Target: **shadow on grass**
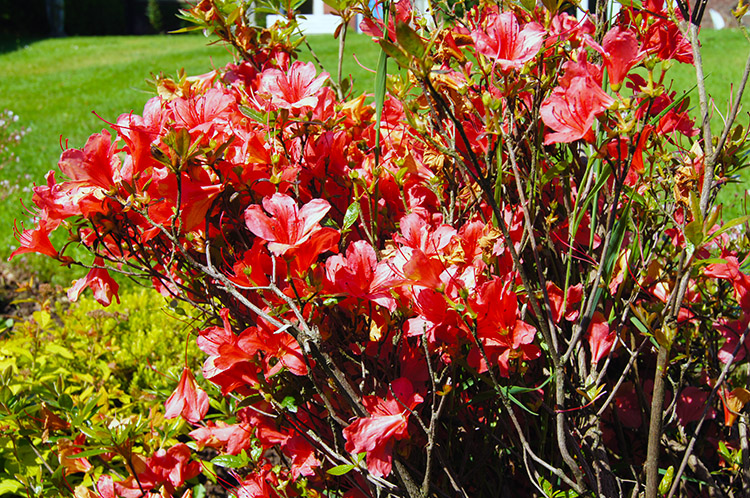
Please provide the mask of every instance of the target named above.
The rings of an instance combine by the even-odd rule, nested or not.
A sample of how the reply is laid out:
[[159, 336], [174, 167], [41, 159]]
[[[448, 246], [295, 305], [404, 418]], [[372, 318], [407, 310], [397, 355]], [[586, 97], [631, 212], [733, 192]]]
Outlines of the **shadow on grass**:
[[20, 37], [8, 35], [0, 35], [0, 55], [16, 51], [34, 43], [42, 40], [45, 38], [37, 37]]

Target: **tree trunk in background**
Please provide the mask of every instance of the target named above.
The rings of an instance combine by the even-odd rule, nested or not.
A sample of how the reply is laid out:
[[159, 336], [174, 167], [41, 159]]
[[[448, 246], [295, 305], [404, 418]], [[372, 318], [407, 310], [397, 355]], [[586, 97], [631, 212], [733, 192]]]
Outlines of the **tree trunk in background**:
[[64, 4], [64, 0], [45, 0], [48, 21], [50, 26], [50, 34], [54, 37], [61, 37], [66, 36], [64, 26], [64, 17], [65, 11]]

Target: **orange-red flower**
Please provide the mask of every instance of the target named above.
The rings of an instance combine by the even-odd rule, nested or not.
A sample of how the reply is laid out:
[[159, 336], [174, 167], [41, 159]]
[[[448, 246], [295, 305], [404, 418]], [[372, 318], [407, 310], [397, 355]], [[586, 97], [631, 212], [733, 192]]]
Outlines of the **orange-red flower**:
[[186, 366], [183, 370], [180, 380], [176, 389], [168, 399], [165, 405], [165, 418], [174, 418], [181, 416], [186, 420], [194, 423], [200, 421], [207, 413], [209, 406], [208, 395], [197, 384], [191, 371]]
[[408, 438], [408, 421], [409, 413], [424, 399], [418, 394], [414, 393], [412, 383], [407, 378], [400, 378], [392, 381], [386, 400], [375, 396], [364, 396], [362, 403], [371, 416], [364, 418], [359, 418], [342, 430], [346, 441], [345, 450], [351, 453], [367, 452], [366, 458], [368, 470], [371, 474], [381, 477], [389, 475], [392, 467], [392, 450], [394, 441]]

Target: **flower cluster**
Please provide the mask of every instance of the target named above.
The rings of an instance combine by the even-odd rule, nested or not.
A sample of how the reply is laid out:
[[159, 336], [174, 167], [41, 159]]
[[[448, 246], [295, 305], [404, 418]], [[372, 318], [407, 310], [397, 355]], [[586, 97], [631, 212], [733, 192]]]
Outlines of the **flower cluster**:
[[[691, 63], [693, 53], [674, 13], [653, 2], [623, 10], [599, 38], [593, 21], [542, 8], [474, 8], [461, 20], [446, 19], [433, 30], [421, 30], [406, 0], [393, 5], [390, 30], [372, 16], [365, 23], [383, 50], [411, 76], [391, 79], [389, 96], [372, 106], [364, 95], [340, 99], [314, 65], [294, 60], [292, 42], [242, 24], [242, 16], [224, 16], [216, 3], [204, 0], [190, 14], [215, 24], [247, 58], [198, 78], [163, 82], [141, 115], [127, 113], [80, 148], [66, 150], [45, 184], [33, 189], [39, 224], [18, 234], [21, 245], [12, 255], [39, 251], [69, 264], [70, 258], [50, 242], [49, 234], [61, 228], [95, 256], [90, 272], [71, 287], [71, 300], [89, 286], [100, 303], [108, 305], [118, 292], [108, 268], [147, 278], [166, 297], [191, 302], [207, 325], [197, 328], [198, 346], [207, 355], [201, 375], [233, 403], [231, 412], [219, 411], [187, 368], [166, 406], [166, 417], [182, 417], [192, 425], [193, 448], [252, 460], [236, 479], [236, 496], [376, 495], [379, 488], [395, 495], [425, 496], [433, 491], [471, 497], [503, 489], [530, 495], [554, 486], [604, 496], [645, 480], [636, 470], [655, 457], [647, 438], [655, 429], [680, 446], [685, 425], [705, 418], [690, 409], [727, 385], [726, 369], [744, 359], [750, 310], [748, 278], [738, 264], [745, 250], [700, 199], [713, 197], [717, 179], [732, 172], [702, 149], [685, 98], [667, 90], [666, 71], [671, 61]], [[182, 445], [141, 460], [124, 482], [99, 481], [109, 495], [129, 496], [136, 483], [172, 492], [197, 472]], [[664, 386], [664, 353], [688, 362], [673, 380], [671, 396]], [[672, 396], [663, 425], [641, 421]], [[722, 343], [717, 354], [703, 334], [708, 331]], [[180, 463], [167, 475], [160, 470], [170, 458]]]

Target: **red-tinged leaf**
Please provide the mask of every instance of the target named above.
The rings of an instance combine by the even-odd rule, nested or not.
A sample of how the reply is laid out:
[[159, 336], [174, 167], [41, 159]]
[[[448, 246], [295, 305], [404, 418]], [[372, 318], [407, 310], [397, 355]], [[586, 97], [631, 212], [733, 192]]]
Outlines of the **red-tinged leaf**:
[[425, 44], [421, 37], [406, 23], [399, 20], [396, 25], [396, 33], [398, 42], [403, 49], [410, 55], [421, 60], [425, 54]]
[[614, 331], [610, 332], [609, 325], [603, 315], [599, 311], [595, 312], [588, 330], [587, 336], [592, 356], [592, 363], [597, 363], [608, 354], [615, 342], [616, 336]]

